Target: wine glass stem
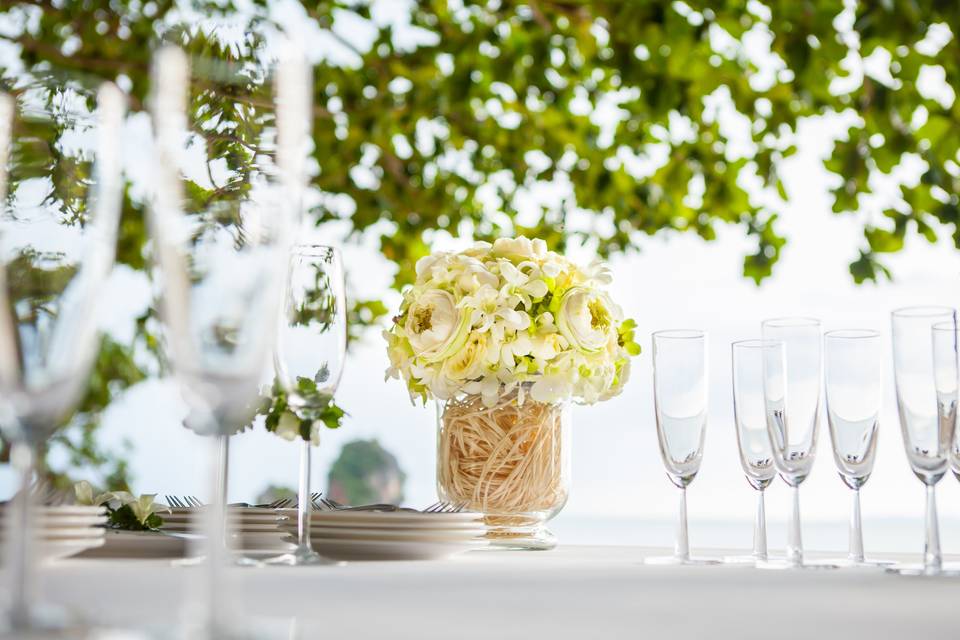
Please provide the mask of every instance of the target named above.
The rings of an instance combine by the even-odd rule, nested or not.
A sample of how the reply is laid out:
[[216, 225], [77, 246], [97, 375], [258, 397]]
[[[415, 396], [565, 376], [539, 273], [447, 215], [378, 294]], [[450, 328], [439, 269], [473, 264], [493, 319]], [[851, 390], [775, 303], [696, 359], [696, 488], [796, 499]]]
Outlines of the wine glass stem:
[[768, 553], [767, 546], [766, 524], [765, 511], [765, 493], [763, 489], [758, 491], [757, 507], [753, 543], [753, 557], [759, 560], [767, 560]]
[[227, 598], [224, 588], [223, 572], [225, 564], [227, 537], [226, 502], [228, 463], [228, 436], [223, 435], [209, 439], [209, 482], [211, 501], [203, 512], [205, 535], [200, 538], [203, 552], [206, 558], [204, 565], [204, 582], [205, 592], [203, 596], [206, 601], [205, 613], [206, 632], [209, 637], [218, 637], [226, 632], [228, 615], [225, 609]]
[[217, 438], [218, 460], [217, 493], [225, 507], [227, 503], [228, 480], [229, 474], [229, 436], [220, 436]]
[[311, 550], [310, 529], [310, 500], [309, 496], [311, 469], [311, 444], [308, 440], [301, 441], [299, 485], [298, 494], [298, 539], [301, 550]]
[[939, 572], [942, 566], [942, 561], [940, 547], [939, 532], [935, 488], [935, 484], [928, 484], [926, 487], [926, 534], [924, 560], [924, 568], [926, 572]]
[[687, 519], [686, 488], [681, 488], [680, 493], [679, 516], [675, 550], [675, 556], [679, 559], [688, 560], [690, 556], [689, 549]]
[[792, 487], [793, 499], [793, 504], [789, 523], [786, 553], [788, 562], [794, 565], [800, 565], [803, 561], [802, 541], [800, 517], [799, 484]]
[[849, 534], [849, 548], [848, 559], [854, 563], [860, 563], [864, 562], [864, 555], [862, 529], [860, 499], [860, 494], [859, 489], [854, 489]]
[[34, 563], [33, 500], [31, 488], [37, 456], [37, 450], [29, 444], [22, 442], [14, 442], [11, 448], [11, 462], [18, 475], [19, 489], [13, 501], [13, 520], [8, 527], [8, 540], [6, 566], [11, 568], [8, 574], [11, 594], [8, 622], [12, 630], [28, 630], [31, 626], [31, 602], [35, 587]]

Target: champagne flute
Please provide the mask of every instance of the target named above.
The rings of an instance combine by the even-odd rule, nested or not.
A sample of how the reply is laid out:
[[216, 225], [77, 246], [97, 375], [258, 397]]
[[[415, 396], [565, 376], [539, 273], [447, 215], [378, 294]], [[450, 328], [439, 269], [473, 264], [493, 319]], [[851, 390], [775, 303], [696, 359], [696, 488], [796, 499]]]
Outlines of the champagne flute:
[[864, 555], [860, 501], [860, 490], [872, 473], [876, 453], [879, 419], [882, 402], [882, 381], [883, 369], [879, 333], [871, 330], [838, 330], [825, 333], [825, 389], [827, 416], [835, 463], [841, 479], [853, 493], [847, 559], [837, 562], [842, 566], [883, 566], [891, 563], [885, 561], [867, 560]]
[[301, 565], [325, 562], [310, 546], [310, 500], [311, 446], [315, 445], [313, 429], [319, 428], [320, 415], [332, 400], [342, 373], [346, 348], [347, 332], [344, 274], [340, 252], [336, 248], [318, 245], [297, 245], [292, 250], [285, 308], [274, 353], [274, 367], [278, 387], [285, 391], [288, 405], [301, 417], [300, 432], [301, 443], [298, 500], [298, 544], [295, 550], [271, 560], [270, 564]]
[[924, 560], [922, 566], [900, 565], [887, 571], [910, 575], [944, 575], [940, 546], [935, 487], [948, 470], [948, 452], [954, 440], [956, 412], [956, 311], [950, 308], [930, 306], [902, 308], [891, 313], [893, 340], [895, 384], [901, 430], [908, 461], [914, 473], [925, 486], [926, 496], [925, 540]]
[[821, 377], [821, 336], [820, 321], [809, 318], [777, 318], [763, 321], [761, 325], [763, 340], [782, 342], [783, 350], [770, 349], [764, 351], [764, 392], [767, 428], [772, 447], [774, 463], [781, 477], [792, 488], [793, 506], [789, 522], [785, 563], [763, 563], [763, 568], [836, 568], [835, 564], [805, 563], [803, 555], [800, 513], [799, 487], [811, 472], [815, 457], [819, 424]]
[[680, 491], [679, 516], [675, 552], [672, 556], [647, 558], [645, 562], [649, 564], [718, 564], [717, 560], [691, 557], [689, 549], [687, 519], [686, 489], [698, 472], [702, 461], [708, 402], [708, 377], [706, 343], [706, 333], [696, 330], [666, 330], [653, 333], [654, 397], [658, 439], [662, 459], [669, 479]]
[[[210, 506], [203, 511], [205, 536], [197, 543], [205, 559], [200, 604], [203, 618], [200, 634], [206, 637], [229, 637], [235, 634], [237, 622], [229, 615], [222, 572], [226, 556], [226, 506], [220, 461], [221, 443], [232, 433], [248, 423], [256, 411], [262, 374], [272, 352], [288, 268], [289, 240], [298, 205], [292, 198], [289, 156], [284, 150], [292, 135], [290, 123], [299, 121], [298, 102], [284, 93], [286, 72], [299, 81], [301, 58], [295, 57], [280, 63], [277, 81], [277, 164], [273, 167], [266, 156], [245, 178], [249, 183], [231, 216], [223, 217], [224, 209], [207, 200], [209, 208], [189, 216], [184, 213], [180, 172], [187, 120], [185, 110], [191, 77], [187, 57], [176, 47], [165, 47], [155, 55], [153, 111], [156, 137], [158, 182], [149, 217], [162, 293], [162, 310], [168, 356], [197, 431], [210, 437], [209, 466]], [[251, 127], [263, 122], [252, 115]]]
[[783, 352], [783, 343], [754, 340], [735, 341], [731, 346], [734, 413], [740, 462], [748, 483], [757, 493], [757, 504], [752, 551], [750, 555], [724, 558], [724, 563], [745, 564], [763, 563], [768, 560], [765, 508], [765, 491], [776, 475], [770, 440], [767, 432], [763, 389], [764, 355], [766, 351]]
[[[14, 638], [49, 637], [73, 623], [58, 613], [40, 608], [35, 601], [34, 567], [36, 547], [31, 485], [47, 440], [81, 402], [100, 343], [96, 318], [100, 295], [113, 266], [120, 213], [122, 186], [119, 137], [125, 110], [125, 97], [113, 83], [102, 83], [96, 93], [96, 120], [90, 119], [85, 106], [88, 96], [82, 86], [69, 83], [49, 91], [57, 96], [41, 108], [26, 94], [16, 149], [11, 153], [11, 135], [17, 116], [14, 98], [0, 93], [0, 208], [3, 220], [4, 259], [0, 264], [0, 399], [4, 415], [2, 434], [11, 446], [11, 462], [18, 475], [19, 489], [6, 516], [5, 563], [11, 599], [0, 626]], [[56, 126], [82, 143], [91, 127], [96, 130], [92, 181], [87, 184], [85, 160], [81, 155], [76, 170], [81, 196], [64, 192], [53, 176], [44, 176], [53, 185], [39, 196], [29, 184], [41, 162], [25, 153], [44, 148], [51, 142], [31, 132]], [[40, 234], [45, 248], [38, 251], [30, 245]], [[12, 207], [6, 208], [6, 185], [17, 185], [10, 189]], [[56, 158], [51, 158], [48, 169], [57, 171]], [[28, 228], [29, 238], [19, 235]]]

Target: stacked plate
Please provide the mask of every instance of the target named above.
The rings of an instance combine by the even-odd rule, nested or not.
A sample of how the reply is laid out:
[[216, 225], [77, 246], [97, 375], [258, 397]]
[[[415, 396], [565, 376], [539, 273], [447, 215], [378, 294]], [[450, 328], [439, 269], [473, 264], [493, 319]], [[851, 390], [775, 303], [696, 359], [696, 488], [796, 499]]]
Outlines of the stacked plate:
[[106, 529], [105, 544], [100, 547], [84, 551], [81, 557], [88, 558], [181, 558], [187, 556], [188, 546], [188, 537], [183, 534], [152, 531], [134, 531], [114, 529]]
[[[53, 559], [70, 557], [86, 550], [102, 546], [105, 538], [107, 518], [105, 508], [98, 506], [63, 505], [35, 507], [35, 545], [37, 557], [44, 559]], [[8, 507], [4, 506], [2, 510], [4, 521], [9, 515]]]
[[[318, 553], [334, 560], [424, 560], [445, 558], [487, 545], [482, 515], [477, 513], [427, 513], [412, 511], [366, 511], [345, 509], [312, 513], [311, 519], [311, 544]], [[280, 526], [296, 536], [296, 519], [287, 519]]]
[[[234, 549], [248, 556], [255, 557], [268, 557], [282, 554], [294, 548], [287, 538], [287, 533], [277, 526], [287, 518], [273, 509], [249, 507], [229, 507], [228, 512], [228, 522]], [[198, 526], [194, 521], [204, 509], [191, 507], [171, 507], [169, 513], [162, 512], [158, 514], [163, 520], [162, 531], [173, 533], [196, 533]]]

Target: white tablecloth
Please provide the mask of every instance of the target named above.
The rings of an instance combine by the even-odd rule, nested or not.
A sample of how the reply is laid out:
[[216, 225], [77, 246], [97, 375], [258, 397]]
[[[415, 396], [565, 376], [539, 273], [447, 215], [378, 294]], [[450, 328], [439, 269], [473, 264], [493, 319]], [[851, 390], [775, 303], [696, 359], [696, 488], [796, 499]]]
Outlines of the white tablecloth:
[[[365, 563], [299, 568], [271, 567], [228, 570], [232, 600], [245, 615], [268, 620], [282, 636], [352, 640], [360, 638], [482, 639], [533, 638], [592, 640], [635, 638], [663, 639], [824, 638], [960, 638], [957, 610], [960, 579], [900, 577], [866, 569], [777, 571], [731, 566], [652, 566], [640, 564], [643, 556], [668, 552], [634, 547], [562, 547], [550, 552], [474, 552], [446, 562]], [[47, 599], [107, 624], [137, 624], [175, 620], [199, 575], [197, 568], [172, 567], [168, 561], [92, 560], [71, 559], [48, 565], [41, 571]]]

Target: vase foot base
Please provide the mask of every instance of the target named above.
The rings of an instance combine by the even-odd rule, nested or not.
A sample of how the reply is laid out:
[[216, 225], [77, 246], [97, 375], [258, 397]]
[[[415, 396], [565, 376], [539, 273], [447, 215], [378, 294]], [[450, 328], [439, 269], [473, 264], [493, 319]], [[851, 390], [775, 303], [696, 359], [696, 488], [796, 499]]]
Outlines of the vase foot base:
[[533, 531], [528, 530], [522, 531], [514, 530], [492, 529], [485, 535], [491, 550], [550, 550], [555, 548], [558, 542], [556, 537], [548, 529], [543, 528]]

